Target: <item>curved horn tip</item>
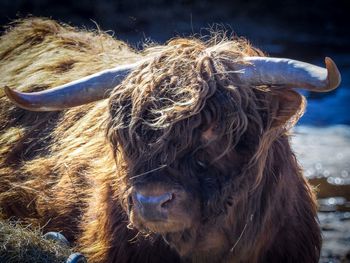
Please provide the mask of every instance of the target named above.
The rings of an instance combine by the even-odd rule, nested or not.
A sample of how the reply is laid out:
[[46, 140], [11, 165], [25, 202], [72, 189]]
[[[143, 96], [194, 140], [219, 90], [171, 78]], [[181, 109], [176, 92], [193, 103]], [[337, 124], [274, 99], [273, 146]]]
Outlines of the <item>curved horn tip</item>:
[[21, 92], [19, 92], [8, 87], [8, 86], [4, 86], [4, 91], [7, 97], [12, 103], [21, 108], [24, 109], [32, 111], [39, 111], [34, 108], [30, 107], [29, 102], [24, 99], [21, 95]]
[[341, 81], [341, 75], [334, 61], [329, 57], [325, 57], [325, 62], [328, 74], [327, 79], [328, 77], [328, 86], [326, 91], [330, 91], [336, 88], [340, 85]]
[[9, 99], [11, 102], [15, 103], [17, 102], [15, 96], [16, 98], [16, 92], [7, 86], [5, 86], [4, 89], [4, 91], [6, 95]]

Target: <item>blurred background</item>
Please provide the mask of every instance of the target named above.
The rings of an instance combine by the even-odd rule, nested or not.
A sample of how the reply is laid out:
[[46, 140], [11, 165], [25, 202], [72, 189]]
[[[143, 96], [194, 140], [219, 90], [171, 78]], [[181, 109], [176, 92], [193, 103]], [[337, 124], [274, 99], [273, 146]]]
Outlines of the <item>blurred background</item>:
[[301, 91], [308, 99], [307, 111], [294, 130], [292, 143], [307, 176], [312, 184], [318, 187], [319, 209], [319, 216], [323, 232], [324, 241], [321, 262], [350, 262], [350, 54], [349, 0], [286, 0], [282, 1], [264, 0], [219, 0], [215, 1], [203, 0], [183, 0], [179, 1], [153, 0], [85, 0], [73, 1], [63, 0], [59, 1], [41, 0], [0, 0], [0, 25], [3, 26], [18, 18], [22, 18], [29, 15], [49, 17], [77, 27], [107, 31], [135, 48], [142, 48], [143, 43], [154, 42], [161, 44], [176, 36], [208, 35], [208, 29], [225, 30], [231, 35], [246, 37], [251, 43], [271, 56], [287, 57], [301, 60], [323, 66], [325, 56], [332, 57], [337, 64], [342, 75], [342, 85], [337, 89], [328, 93], [313, 93]]

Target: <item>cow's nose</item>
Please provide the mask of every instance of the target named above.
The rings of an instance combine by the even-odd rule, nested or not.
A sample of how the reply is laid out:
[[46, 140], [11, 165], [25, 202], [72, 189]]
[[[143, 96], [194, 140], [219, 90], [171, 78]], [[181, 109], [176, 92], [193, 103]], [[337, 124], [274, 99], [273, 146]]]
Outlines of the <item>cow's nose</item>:
[[168, 209], [171, 203], [173, 202], [174, 198], [174, 194], [169, 192], [159, 195], [144, 195], [140, 193], [136, 192], [135, 192], [133, 197], [134, 201], [138, 207], [141, 215], [145, 220], [152, 221], [159, 221], [166, 220], [167, 218], [168, 213]]

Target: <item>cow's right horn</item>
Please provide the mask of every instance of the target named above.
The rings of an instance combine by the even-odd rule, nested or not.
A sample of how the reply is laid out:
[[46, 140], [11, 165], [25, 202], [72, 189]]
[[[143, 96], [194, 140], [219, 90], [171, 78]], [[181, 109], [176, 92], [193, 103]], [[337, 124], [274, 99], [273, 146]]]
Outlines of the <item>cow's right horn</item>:
[[266, 85], [285, 86], [298, 88], [302, 88], [317, 92], [325, 92], [330, 91], [338, 87], [341, 81], [341, 76], [334, 61], [326, 56], [325, 60], [326, 68], [321, 67], [301, 61], [284, 58], [262, 57], [246, 57], [242, 60], [248, 64], [239, 65], [237, 72], [242, 74], [237, 75], [239, 79], [243, 84], [250, 85]]
[[99, 72], [94, 74], [69, 83], [47, 90], [38, 92], [26, 93], [20, 92], [13, 90], [8, 87], [4, 89], [7, 96], [13, 103], [22, 108], [32, 111], [58, 111], [76, 106], [82, 105], [108, 97], [112, 89], [120, 83], [128, 74], [132, 70], [141, 63], [134, 63], [117, 67]]

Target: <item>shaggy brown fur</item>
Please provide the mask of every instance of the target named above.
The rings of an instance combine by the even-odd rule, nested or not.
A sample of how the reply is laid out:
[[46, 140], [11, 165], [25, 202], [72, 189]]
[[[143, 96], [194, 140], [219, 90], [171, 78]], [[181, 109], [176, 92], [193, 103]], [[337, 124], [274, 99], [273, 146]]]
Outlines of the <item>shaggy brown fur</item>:
[[[233, 70], [236, 59], [243, 56], [264, 55], [244, 41], [223, 39], [206, 43], [197, 39], [175, 39], [162, 46], [153, 46], [139, 52], [103, 33], [82, 31], [44, 19], [28, 19], [16, 23], [0, 40], [0, 85], [28, 91], [50, 88], [112, 66], [136, 61], [145, 56], [155, 57], [152, 61], [137, 68], [113, 92], [110, 99], [56, 113], [38, 113], [22, 110], [12, 105], [0, 89], [0, 206], [4, 218], [14, 217], [35, 225], [44, 226], [46, 230], [59, 230], [78, 245], [92, 262], [318, 262], [321, 239], [316, 217], [315, 199], [290, 148], [287, 131], [298, 119], [304, 110], [304, 99], [292, 90], [279, 91], [271, 87], [249, 87], [238, 83]], [[133, 185], [153, 182], [184, 187], [193, 199], [188, 212], [196, 210], [196, 222], [189, 226], [189, 241], [178, 244], [177, 252], [166, 244], [156, 229], [143, 229], [142, 224], [133, 218], [133, 211], [128, 205], [128, 192]], [[189, 252], [182, 254], [178, 246]]]

